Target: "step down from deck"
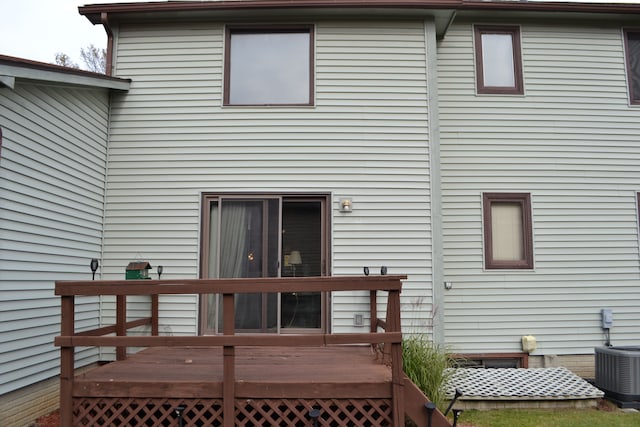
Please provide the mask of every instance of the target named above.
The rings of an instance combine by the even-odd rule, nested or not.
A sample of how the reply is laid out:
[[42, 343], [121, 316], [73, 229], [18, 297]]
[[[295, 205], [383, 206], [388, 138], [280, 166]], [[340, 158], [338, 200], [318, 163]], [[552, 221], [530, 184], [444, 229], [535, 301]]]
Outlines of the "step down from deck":
[[603, 392], [572, 372], [565, 368], [540, 368], [530, 369], [508, 368], [491, 369], [473, 368], [455, 368], [449, 370], [450, 378], [447, 389], [447, 398], [452, 399], [457, 388], [464, 394], [458, 399], [454, 407], [461, 409], [535, 408], [563, 408], [570, 407], [577, 408], [592, 407], [596, 405], [598, 400], [604, 396]]

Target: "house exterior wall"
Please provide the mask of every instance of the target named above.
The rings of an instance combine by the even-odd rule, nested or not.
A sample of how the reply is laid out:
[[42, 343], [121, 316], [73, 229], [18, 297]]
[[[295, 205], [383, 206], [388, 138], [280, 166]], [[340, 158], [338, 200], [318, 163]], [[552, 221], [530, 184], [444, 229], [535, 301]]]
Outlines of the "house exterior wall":
[[[543, 24], [510, 20], [508, 24], [520, 24], [525, 88], [524, 96], [476, 95], [472, 24], [494, 24], [496, 21], [457, 20], [438, 47], [443, 209], [444, 277], [454, 287], [445, 293], [445, 331], [447, 344], [458, 352], [521, 352], [520, 336], [530, 334], [537, 337], [538, 346], [533, 355], [593, 354], [594, 347], [605, 344], [600, 324], [600, 308], [612, 308], [615, 317], [611, 337], [614, 345], [637, 345], [639, 341], [640, 303], [637, 193], [640, 189], [640, 108], [629, 106], [626, 81], [621, 25], [547, 21]], [[483, 270], [482, 192], [531, 192], [535, 268], [531, 270]]]
[[[429, 182], [429, 122], [426, 80], [425, 22], [361, 21], [315, 21], [315, 107], [222, 107], [224, 23], [217, 22], [121, 25], [115, 28], [114, 75], [133, 79], [129, 92], [114, 99], [111, 127], [104, 249], [104, 278], [123, 278], [124, 267], [131, 259], [143, 259], [164, 267], [163, 278], [196, 278], [199, 273], [200, 198], [203, 192], [331, 193], [333, 197], [331, 225], [332, 275], [360, 275], [364, 265], [376, 272], [385, 264], [390, 274], [408, 274], [402, 296], [405, 329], [423, 329], [429, 321], [431, 308], [431, 242]], [[197, 332], [197, 298], [186, 296], [161, 300], [161, 333], [192, 334]], [[354, 313], [368, 313], [368, 294], [335, 294], [332, 301], [332, 324], [334, 331], [352, 330]], [[353, 213], [339, 213], [338, 198], [353, 198]], [[105, 305], [105, 319], [113, 319], [113, 305]]]
[[[59, 351], [52, 343], [60, 328], [60, 299], [54, 295], [54, 280], [86, 279], [92, 276], [89, 267], [90, 258], [100, 258], [103, 209], [108, 111], [108, 90], [93, 90], [70, 87], [43, 85], [18, 80], [14, 89], [0, 87], [0, 126], [2, 130], [2, 149], [0, 161], [0, 287], [3, 296], [0, 302], [0, 401], [8, 393], [55, 376], [59, 371]], [[77, 298], [76, 328], [93, 328], [99, 326], [99, 301], [94, 298]], [[78, 350], [77, 367], [99, 360], [96, 350]], [[0, 425], [4, 424], [0, 413]]]

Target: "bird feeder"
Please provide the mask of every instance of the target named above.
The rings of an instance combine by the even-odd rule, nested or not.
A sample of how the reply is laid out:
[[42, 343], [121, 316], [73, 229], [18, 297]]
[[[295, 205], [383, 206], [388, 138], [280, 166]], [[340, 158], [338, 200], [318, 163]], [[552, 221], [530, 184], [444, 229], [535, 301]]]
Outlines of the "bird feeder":
[[128, 280], [146, 279], [150, 279], [149, 274], [149, 270], [152, 268], [149, 262], [143, 261], [134, 261], [130, 262], [126, 268], [126, 274], [125, 278]]

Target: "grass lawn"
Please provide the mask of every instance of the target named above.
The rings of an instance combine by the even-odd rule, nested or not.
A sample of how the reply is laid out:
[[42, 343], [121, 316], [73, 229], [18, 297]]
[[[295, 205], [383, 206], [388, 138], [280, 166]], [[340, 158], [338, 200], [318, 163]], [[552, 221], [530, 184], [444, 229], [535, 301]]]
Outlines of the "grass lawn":
[[601, 403], [597, 409], [564, 409], [552, 410], [538, 409], [524, 410], [506, 409], [485, 411], [471, 410], [464, 411], [460, 416], [458, 422], [458, 427], [593, 427], [640, 427], [640, 412], [627, 413], [608, 403]]

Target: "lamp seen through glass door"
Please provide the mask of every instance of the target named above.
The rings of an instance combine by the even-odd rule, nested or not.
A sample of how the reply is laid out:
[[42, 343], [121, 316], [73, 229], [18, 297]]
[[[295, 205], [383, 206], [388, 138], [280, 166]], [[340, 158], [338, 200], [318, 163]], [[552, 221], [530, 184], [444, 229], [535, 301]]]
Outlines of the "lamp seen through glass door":
[[296, 266], [297, 266], [302, 264], [302, 260], [300, 252], [296, 250], [292, 251], [291, 252], [289, 258], [289, 263], [292, 267], [293, 277], [296, 277]]

